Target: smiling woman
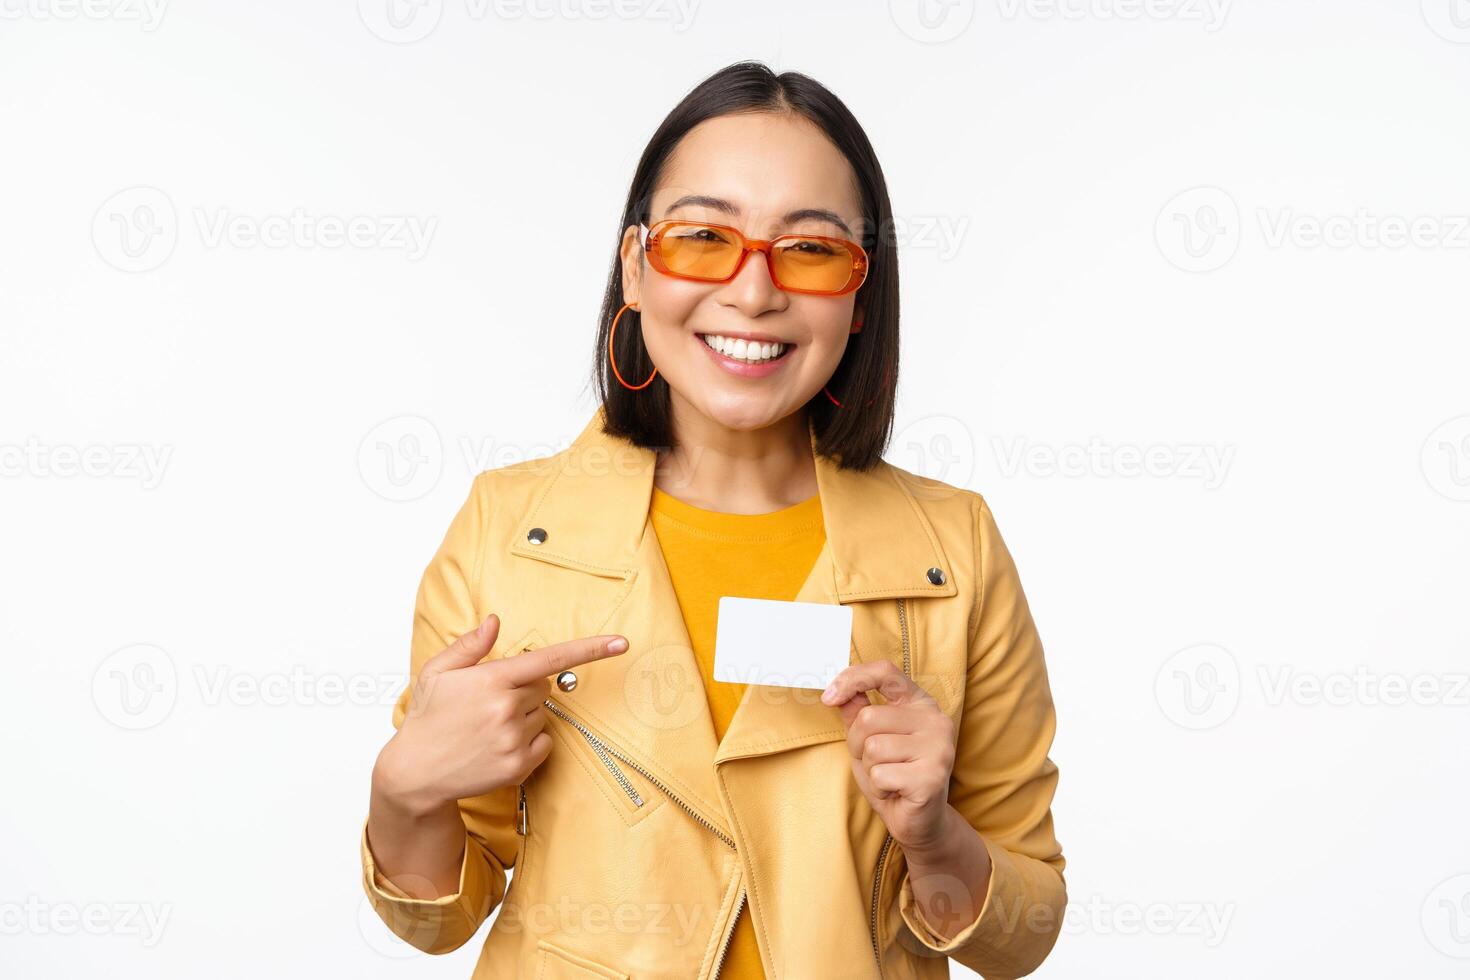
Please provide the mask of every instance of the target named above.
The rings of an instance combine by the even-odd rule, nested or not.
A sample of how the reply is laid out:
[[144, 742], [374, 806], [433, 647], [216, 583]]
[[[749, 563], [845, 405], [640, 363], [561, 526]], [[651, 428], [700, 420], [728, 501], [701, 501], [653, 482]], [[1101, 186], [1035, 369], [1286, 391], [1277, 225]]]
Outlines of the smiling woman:
[[[736, 66], [702, 84], [674, 109], [652, 137], [635, 173], [621, 224], [625, 230], [605, 295], [596, 354], [597, 393], [608, 410], [610, 431], [647, 447], [673, 447], [676, 421], [709, 417], [734, 430], [775, 426], [789, 433], [808, 419], [818, 434], [818, 451], [861, 470], [878, 459], [889, 434], [898, 377], [899, 324], [897, 255], [890, 234], [893, 220], [883, 173], [870, 142], [845, 105], [818, 83], [794, 72], [777, 77], [761, 66]], [[779, 342], [788, 348], [779, 369], [748, 370], [730, 358], [712, 357], [694, 343], [710, 335], [737, 340]], [[616, 377], [641, 382], [658, 371], [647, 391], [629, 391]], [[860, 393], [862, 411], [840, 412], [850, 392]], [[628, 329], [612, 335], [620, 311]]]
[[[740, 62], [703, 81], [664, 119], [639, 162], [625, 206], [595, 341], [599, 410], [571, 446], [547, 459], [481, 472], [423, 577], [416, 602], [410, 685], [395, 707], [396, 734], [379, 755], [361, 848], [364, 886], [376, 912], [402, 938], [431, 953], [458, 948], [497, 909], [475, 976], [900, 979], [938, 980], [949, 957], [990, 978], [1023, 976], [1045, 959], [1059, 932], [1066, 893], [1050, 809], [1058, 774], [1048, 755], [1056, 723], [1041, 644], [1014, 563], [981, 495], [901, 470], [881, 459], [892, 428], [898, 365], [898, 278], [887, 190], [872, 145], [842, 101], [808, 76]], [[848, 605], [852, 628], [821, 637], [852, 656], [825, 691], [714, 679], [720, 597]], [[765, 622], [773, 665], [793, 658], [774, 619]]]

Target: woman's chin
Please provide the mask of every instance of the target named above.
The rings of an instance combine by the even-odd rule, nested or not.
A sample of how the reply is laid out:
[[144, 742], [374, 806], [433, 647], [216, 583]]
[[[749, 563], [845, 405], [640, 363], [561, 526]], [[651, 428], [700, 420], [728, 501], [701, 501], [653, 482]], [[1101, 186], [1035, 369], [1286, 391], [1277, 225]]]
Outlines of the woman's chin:
[[738, 431], [752, 431], [765, 428], [779, 421], [789, 413], [786, 398], [773, 397], [772, 392], [760, 395], [750, 392], [719, 392], [711, 391], [706, 393], [696, 406], [711, 421], [727, 429]]

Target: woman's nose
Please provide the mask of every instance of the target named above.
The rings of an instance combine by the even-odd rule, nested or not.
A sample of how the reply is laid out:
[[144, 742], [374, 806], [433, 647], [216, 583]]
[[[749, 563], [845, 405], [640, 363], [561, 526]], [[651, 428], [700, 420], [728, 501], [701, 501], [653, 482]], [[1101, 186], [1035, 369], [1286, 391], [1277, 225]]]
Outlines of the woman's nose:
[[741, 265], [736, 274], [724, 287], [725, 295], [721, 297], [726, 303], [739, 309], [746, 315], [752, 318], [773, 309], [784, 309], [787, 303], [785, 293], [776, 286], [772, 274], [767, 253], [752, 250], [746, 252]]

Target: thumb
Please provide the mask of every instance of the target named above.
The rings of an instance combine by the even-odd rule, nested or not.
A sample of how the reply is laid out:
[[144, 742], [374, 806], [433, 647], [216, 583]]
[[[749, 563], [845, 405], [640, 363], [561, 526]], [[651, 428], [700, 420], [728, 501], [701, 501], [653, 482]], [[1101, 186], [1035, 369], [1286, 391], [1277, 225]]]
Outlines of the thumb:
[[473, 630], [460, 636], [454, 643], [427, 661], [421, 671], [421, 675], [431, 675], [475, 665], [488, 654], [498, 636], [500, 620], [497, 614], [492, 613]]
[[866, 691], [859, 691], [847, 700], [838, 705], [845, 728], [850, 728], [855, 721], [858, 713], [862, 708], [872, 703]]

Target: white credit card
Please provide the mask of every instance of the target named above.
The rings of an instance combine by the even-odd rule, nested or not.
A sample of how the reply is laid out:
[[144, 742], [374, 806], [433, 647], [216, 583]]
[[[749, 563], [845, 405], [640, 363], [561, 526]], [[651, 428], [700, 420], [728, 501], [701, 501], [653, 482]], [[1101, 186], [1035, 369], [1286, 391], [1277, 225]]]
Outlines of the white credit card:
[[725, 682], [822, 689], [851, 662], [852, 608], [839, 604], [813, 603], [724, 596], [718, 602], [714, 679]]

